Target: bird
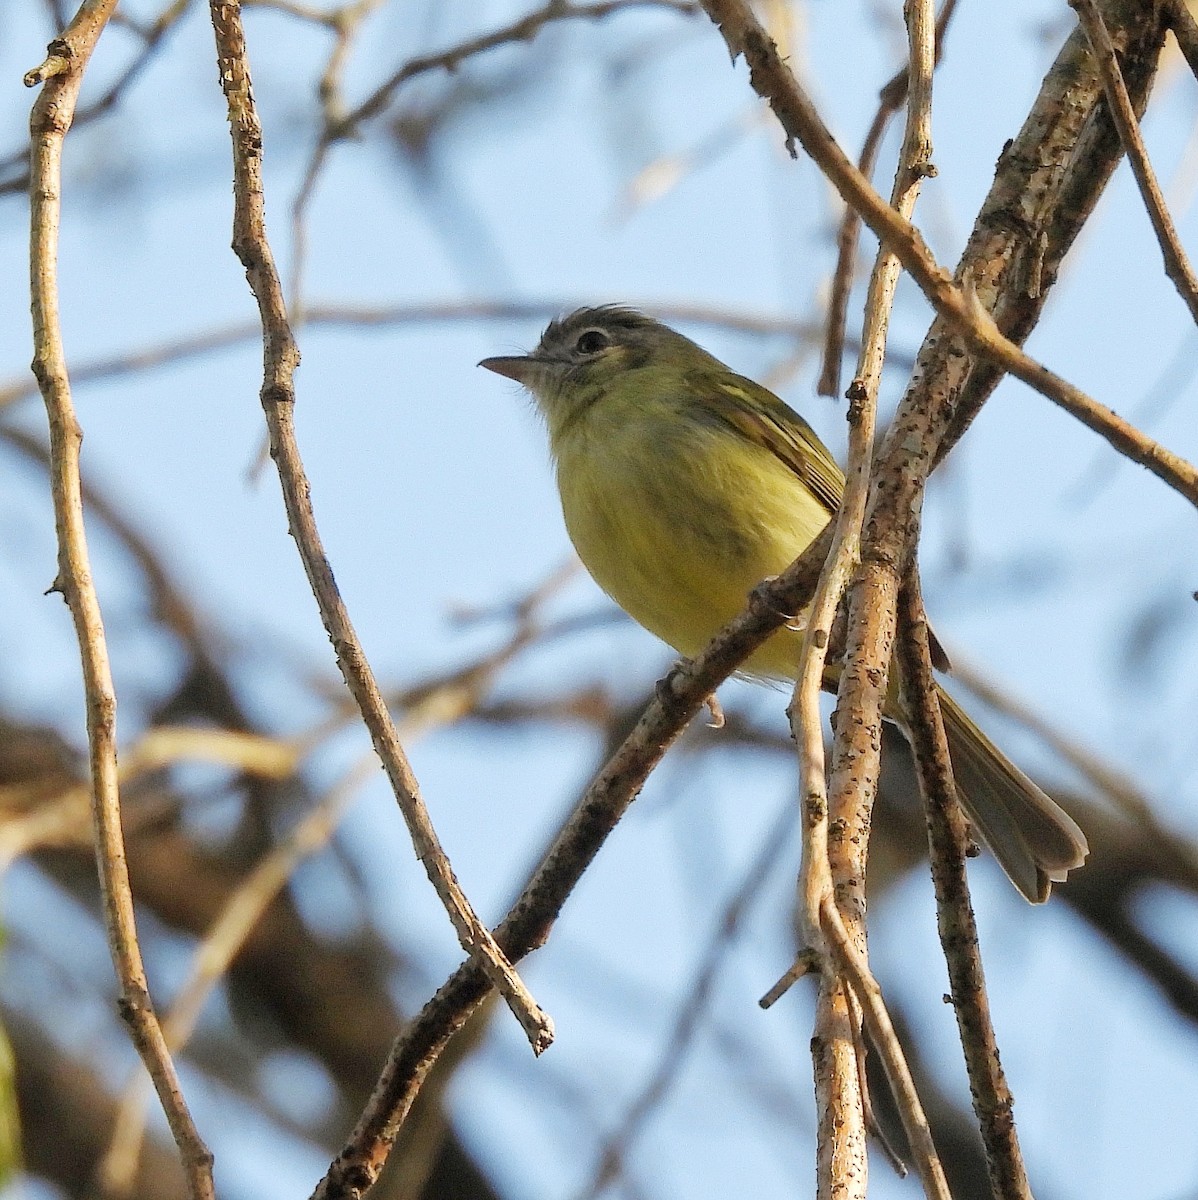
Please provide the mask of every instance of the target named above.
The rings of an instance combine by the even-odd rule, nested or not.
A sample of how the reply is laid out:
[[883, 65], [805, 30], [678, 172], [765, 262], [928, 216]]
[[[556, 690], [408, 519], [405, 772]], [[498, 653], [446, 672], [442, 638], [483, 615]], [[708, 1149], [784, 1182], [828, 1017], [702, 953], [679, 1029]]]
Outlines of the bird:
[[[845, 479], [831, 452], [802, 417], [765, 387], [737, 373], [692, 340], [634, 308], [610, 304], [583, 308], [551, 321], [531, 354], [488, 357], [478, 365], [520, 383], [532, 396], [547, 429], [565, 526], [580, 559], [598, 586], [635, 621], [686, 657], [692, 657], [744, 606], [753, 587], [780, 573], [810, 545], [838, 511]], [[1074, 820], [1002, 753], [938, 683], [937, 688], [959, 799], [975, 833], [1028, 902], [1040, 903], [1088, 854], [1086, 838]], [[742, 665], [742, 673], [766, 680], [794, 679], [803, 635], [801, 616], [767, 639]], [[883, 715], [903, 726], [901, 707], [892, 686]]]

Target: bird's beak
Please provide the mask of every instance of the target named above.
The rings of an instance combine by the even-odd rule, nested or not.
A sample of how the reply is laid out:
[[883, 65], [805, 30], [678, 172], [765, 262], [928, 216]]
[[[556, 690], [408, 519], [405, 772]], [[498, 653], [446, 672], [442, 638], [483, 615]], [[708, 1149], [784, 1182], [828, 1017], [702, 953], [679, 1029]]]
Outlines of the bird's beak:
[[498, 356], [484, 359], [477, 365], [521, 383], [525, 384], [540, 365], [540, 361], [530, 356]]

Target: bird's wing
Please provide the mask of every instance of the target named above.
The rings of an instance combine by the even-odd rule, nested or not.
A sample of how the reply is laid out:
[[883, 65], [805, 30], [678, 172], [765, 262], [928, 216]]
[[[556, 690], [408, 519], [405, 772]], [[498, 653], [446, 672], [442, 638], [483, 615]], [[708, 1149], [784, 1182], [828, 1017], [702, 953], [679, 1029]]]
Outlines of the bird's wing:
[[750, 441], [766, 449], [792, 470], [831, 513], [835, 513], [843, 496], [844, 476], [834, 458], [806, 421], [766, 388], [745, 377], [729, 373], [715, 378], [707, 374], [694, 392], [709, 402], [712, 415]]
[[[844, 475], [830, 452], [805, 420], [766, 388], [745, 377], [723, 372], [717, 377], [706, 375], [693, 386], [693, 393], [711, 399], [703, 406], [709, 414], [747, 439], [766, 449], [789, 467], [833, 515], [838, 508], [844, 491]], [[930, 627], [928, 631], [933, 664], [939, 671], [952, 671], [948, 656]]]

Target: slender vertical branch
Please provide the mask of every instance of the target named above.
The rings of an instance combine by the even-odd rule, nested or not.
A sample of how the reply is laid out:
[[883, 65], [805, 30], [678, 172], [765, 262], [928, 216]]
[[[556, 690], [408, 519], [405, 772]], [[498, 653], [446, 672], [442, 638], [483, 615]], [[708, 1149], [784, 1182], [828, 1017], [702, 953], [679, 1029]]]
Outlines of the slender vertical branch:
[[[828, 306], [821, 373], [817, 385], [817, 394], [834, 397], [840, 392], [841, 362], [845, 345], [845, 330], [849, 297], [852, 289], [862, 215], [856, 209], [846, 204], [837, 236], [837, 258]], [[907, 96], [910, 78], [910, 66], [905, 64], [881, 90], [878, 109], [864, 140], [857, 164], [862, 175], [869, 179], [872, 175], [884, 135], [894, 114], [898, 112]], [[936, 22], [934, 53], [934, 66], [940, 63], [945, 34], [956, 8], [956, 0], [945, 0]]]
[[[860, 1019], [863, 1010], [881, 1047], [927, 1195], [946, 1198], [947, 1186], [901, 1051], [866, 960], [864, 873], [870, 814], [879, 766], [880, 727], [893, 634], [896, 586], [876, 564], [865, 565], [855, 591], [840, 689], [831, 789], [826, 786], [818, 701], [832, 621], [850, 577], [861, 563], [861, 535], [870, 487], [870, 461], [876, 421], [876, 398], [884, 357], [889, 317], [900, 272], [899, 257], [883, 243], [871, 277], [858, 373], [849, 391], [850, 446], [846, 485], [835, 523], [834, 542], [809, 611], [790, 716], [799, 751], [804, 840], [800, 887], [806, 945], [795, 965], [761, 1002], [767, 1006], [813, 965], [819, 964], [821, 982], [812, 1045], [819, 1123], [817, 1133], [817, 1196], [865, 1196], [868, 1176], [865, 1148], [867, 1099], [862, 1090]], [[931, 173], [931, 89], [935, 39], [930, 0], [912, 0], [906, 7], [910, 44], [910, 102], [906, 129], [891, 204], [904, 220], [912, 214], [923, 177]]]
[[968, 842], [966, 818], [959, 807], [933, 673], [926, 614], [923, 607], [917, 567], [913, 560], [901, 593], [897, 652], [912, 748], [924, 801], [940, 938], [948, 969], [952, 999], [994, 1196], [1000, 1200], [1032, 1200], [1013, 1115], [1014, 1101], [1002, 1069], [990, 1009], [965, 864]]
[[864, 954], [858, 950], [841, 919], [838, 907], [829, 899], [825, 900], [824, 927], [831, 951], [860, 1004], [864, 1021], [881, 1056], [882, 1064], [902, 1118], [905, 1132], [921, 1177], [921, 1182], [928, 1200], [953, 1200], [931, 1136], [929, 1125], [879, 987], [870, 970]]
[[122, 831], [116, 729], [116, 700], [101, 611], [93, 580], [84, 524], [80, 464], [81, 429], [74, 410], [58, 311], [58, 250], [62, 197], [62, 151], [75, 111], [84, 72], [97, 41], [116, 6], [116, 0], [85, 0], [71, 25], [50, 45], [47, 60], [25, 76], [26, 86], [44, 85], [31, 111], [30, 205], [31, 209], [30, 274], [34, 348], [33, 368], [46, 406], [50, 438], [50, 471], [58, 544], [58, 571], [51, 590], [60, 592], [70, 609], [80, 647], [85, 691], [95, 845], [108, 941], [120, 987], [119, 1008], [153, 1081], [181, 1154], [190, 1195], [199, 1200], [213, 1196], [212, 1159], [190, 1116], [150, 995], [138, 941]]
[[357, 702], [402, 811], [418, 855], [451, 920], [464, 949], [480, 961], [524, 1029], [536, 1054], [552, 1042], [552, 1021], [539, 1007], [474, 911], [458, 883], [438, 839], [403, 747], [338, 589], [318, 531], [294, 427], [294, 373], [300, 357], [287, 317], [282, 287], [266, 234], [262, 172], [262, 132], [253, 96], [244, 34], [238, 0], [209, 0], [221, 83], [226, 97], [233, 142], [235, 208], [233, 246], [245, 269], [259, 308], [264, 338], [264, 377], [261, 396], [290, 526], [346, 684]]
[[1186, 0], [1166, 0], [1167, 21], [1175, 36], [1180, 49], [1194, 75], [1198, 79], [1198, 23], [1189, 9]]
[[[892, 641], [897, 584], [871, 566], [858, 582], [851, 609], [844, 670], [841, 674], [831, 784], [826, 785], [819, 699], [832, 623], [848, 582], [859, 566], [876, 419], [876, 399], [884, 360], [889, 320], [901, 268], [897, 254], [883, 242], [871, 276], [857, 376], [849, 390], [849, 450], [845, 489], [835, 521], [834, 543], [809, 612], [790, 719], [799, 753], [804, 838], [800, 888], [806, 953], [815, 950], [822, 963], [821, 982], [812, 1042], [817, 1110], [817, 1196], [865, 1197], [867, 1185], [865, 1098], [861, 1092], [858, 1016], [842, 972], [843, 957], [829, 953], [828, 912], [836, 913], [836, 938], [848, 938], [863, 963], [866, 955], [865, 865], [871, 807], [880, 765], [881, 720]], [[935, 34], [931, 0], [911, 0], [906, 7], [910, 45], [908, 118], [890, 203], [905, 221], [913, 214], [923, 178], [931, 173], [931, 84], [935, 61]], [[919, 1171], [929, 1195], [946, 1195], [943, 1173], [929, 1138], [918, 1136], [927, 1125], [912, 1088], [898, 1093]], [[880, 993], [862, 1001], [871, 1012], [881, 1003]], [[891, 1033], [890, 1048], [903, 1058]]]

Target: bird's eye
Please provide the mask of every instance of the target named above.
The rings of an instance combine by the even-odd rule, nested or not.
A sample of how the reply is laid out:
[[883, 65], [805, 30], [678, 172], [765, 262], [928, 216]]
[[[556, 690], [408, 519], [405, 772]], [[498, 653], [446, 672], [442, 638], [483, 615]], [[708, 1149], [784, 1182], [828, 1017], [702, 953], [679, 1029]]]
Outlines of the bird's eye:
[[610, 339], [606, 333], [597, 329], [591, 329], [580, 335], [576, 344], [576, 352], [585, 355], [590, 355], [598, 353], [610, 345]]

